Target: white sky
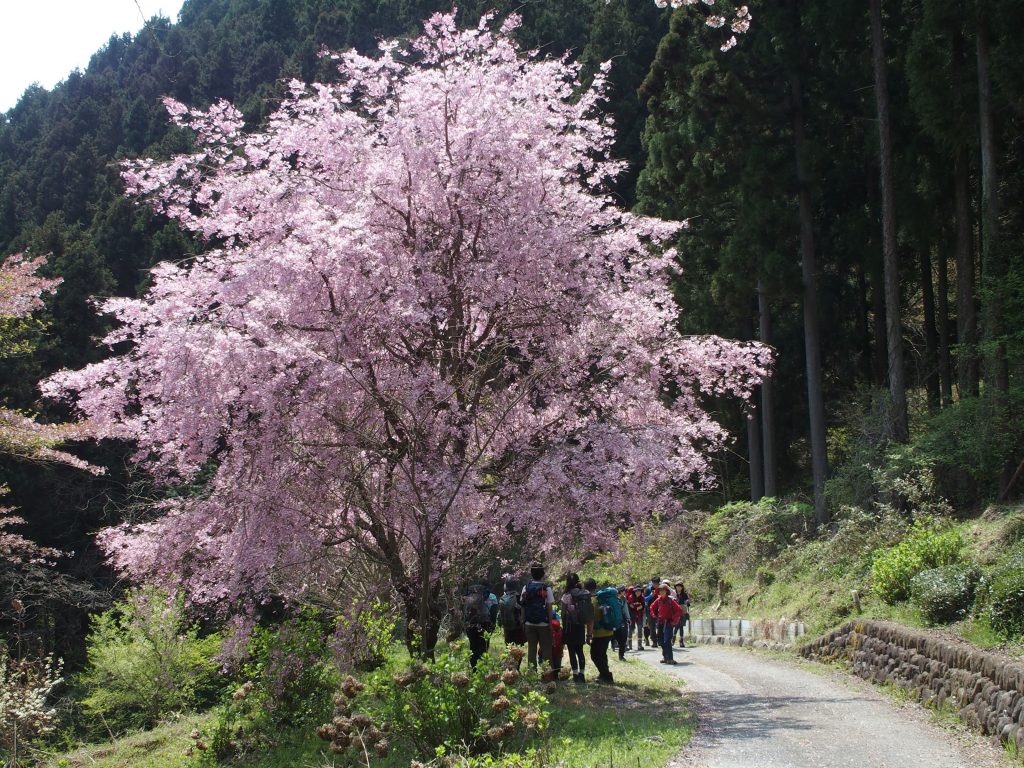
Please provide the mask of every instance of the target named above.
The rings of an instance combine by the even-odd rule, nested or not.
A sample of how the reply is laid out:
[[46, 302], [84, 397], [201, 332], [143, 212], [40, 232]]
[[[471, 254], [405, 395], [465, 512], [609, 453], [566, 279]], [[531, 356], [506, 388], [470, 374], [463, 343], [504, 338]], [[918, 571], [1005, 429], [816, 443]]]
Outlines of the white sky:
[[85, 69], [92, 54], [106, 42], [112, 34], [135, 33], [142, 27], [145, 20], [159, 14], [175, 21], [184, 0], [0, 0], [0, 113], [10, 109], [28, 86], [36, 82], [49, 90], [76, 68]]

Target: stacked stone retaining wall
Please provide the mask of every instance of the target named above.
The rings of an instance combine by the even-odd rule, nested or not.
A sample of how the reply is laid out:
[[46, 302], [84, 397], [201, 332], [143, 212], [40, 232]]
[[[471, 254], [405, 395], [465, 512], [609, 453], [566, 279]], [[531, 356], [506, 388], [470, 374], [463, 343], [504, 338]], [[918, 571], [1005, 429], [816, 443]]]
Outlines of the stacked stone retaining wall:
[[700, 635], [688, 635], [686, 641], [691, 644], [720, 645], [734, 647], [744, 647], [762, 650], [791, 651], [793, 646], [789, 643], [782, 643], [769, 640], [732, 636], [698, 634]]
[[824, 661], [839, 661], [851, 664], [853, 672], [859, 676], [877, 683], [891, 683], [905, 688], [925, 705], [938, 708], [949, 706], [973, 729], [1015, 745], [1024, 753], [1024, 663], [1014, 662], [964, 643], [955, 643], [934, 635], [887, 622], [867, 620], [854, 620], [802, 647], [799, 652], [806, 657]]

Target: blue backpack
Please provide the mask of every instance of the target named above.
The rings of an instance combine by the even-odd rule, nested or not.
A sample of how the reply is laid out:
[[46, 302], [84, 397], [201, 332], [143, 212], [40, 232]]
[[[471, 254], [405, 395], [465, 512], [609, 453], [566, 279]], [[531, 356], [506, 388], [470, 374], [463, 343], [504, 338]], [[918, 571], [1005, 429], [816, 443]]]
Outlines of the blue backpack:
[[526, 586], [523, 594], [522, 605], [525, 623], [533, 624], [548, 624], [547, 600], [548, 586], [542, 582], [530, 581]]
[[602, 610], [602, 614], [597, 626], [603, 629], [614, 631], [624, 624], [624, 617], [618, 597], [618, 590], [614, 587], [607, 587], [597, 591], [595, 595]]

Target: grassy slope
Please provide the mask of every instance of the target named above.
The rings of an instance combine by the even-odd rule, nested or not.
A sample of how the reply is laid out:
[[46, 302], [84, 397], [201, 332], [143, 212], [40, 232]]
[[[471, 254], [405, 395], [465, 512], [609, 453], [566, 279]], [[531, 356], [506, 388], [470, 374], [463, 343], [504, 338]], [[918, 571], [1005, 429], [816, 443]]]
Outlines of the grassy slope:
[[44, 765], [59, 768], [165, 768], [184, 765], [184, 752], [190, 744], [189, 733], [195, 728], [202, 726], [209, 716], [194, 716], [163, 725], [153, 730], [131, 734], [110, 743], [87, 746], [46, 761]]
[[[726, 577], [730, 587], [725, 604], [714, 610], [717, 600], [709, 596], [693, 606], [692, 615], [776, 619], [784, 617], [805, 622], [809, 633], [817, 634], [854, 616], [853, 590], [859, 591], [863, 616], [894, 620], [911, 626], [924, 627], [926, 623], [918, 611], [908, 604], [886, 605], [870, 589], [870, 537], [851, 542], [847, 536], [796, 542], [760, 568], [771, 575], [770, 583], [759, 582], [755, 574], [728, 571]], [[997, 563], [1015, 545], [1024, 540], [1024, 506], [989, 508], [981, 517], [957, 523], [966, 545], [965, 558], [984, 567]], [[944, 628], [982, 647], [1001, 646], [1014, 653], [1024, 654], [1024, 642], [1005, 642], [980, 621], [968, 619]], [[859, 552], [850, 544], [864, 544]]]
[[[640, 768], [661, 768], [687, 744], [695, 725], [679, 693], [679, 681], [651, 672], [651, 668], [639, 660], [611, 661], [617, 685], [560, 683], [551, 701], [551, 718], [548, 736], [538, 747], [538, 762], [542, 765], [557, 765], [561, 768], [593, 768], [618, 765]], [[185, 753], [191, 743], [189, 733], [211, 716], [207, 715], [185, 719], [147, 732], [130, 735], [108, 744], [90, 746], [51, 759], [46, 766], [63, 768], [177, 768], [191, 764]], [[329, 752], [324, 753], [324, 743], [311, 732], [283, 734], [277, 747], [266, 753], [247, 757], [234, 765], [250, 768], [322, 768], [335, 765]], [[408, 766], [410, 756], [396, 753], [386, 761], [374, 761], [374, 766]]]

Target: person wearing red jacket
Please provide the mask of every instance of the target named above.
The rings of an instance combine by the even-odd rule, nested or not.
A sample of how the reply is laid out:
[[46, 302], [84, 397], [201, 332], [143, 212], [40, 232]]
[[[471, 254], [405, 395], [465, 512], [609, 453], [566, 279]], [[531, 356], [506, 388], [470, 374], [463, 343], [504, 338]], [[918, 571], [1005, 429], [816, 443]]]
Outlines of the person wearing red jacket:
[[683, 610], [679, 604], [670, 594], [670, 587], [665, 581], [658, 586], [658, 597], [652, 601], [650, 608], [650, 614], [660, 629], [660, 635], [659, 640], [662, 648], [663, 656], [661, 663], [672, 665], [678, 664], [673, 657], [672, 639], [673, 635], [673, 627], [682, 620]]
[[632, 638], [635, 630], [638, 651], [643, 650], [643, 628], [645, 624], [643, 590], [642, 586], [631, 586], [626, 589], [626, 598], [629, 615], [628, 632], [628, 646], [632, 648]]

